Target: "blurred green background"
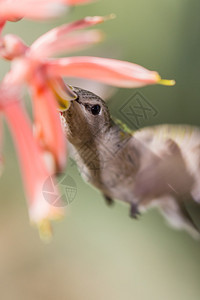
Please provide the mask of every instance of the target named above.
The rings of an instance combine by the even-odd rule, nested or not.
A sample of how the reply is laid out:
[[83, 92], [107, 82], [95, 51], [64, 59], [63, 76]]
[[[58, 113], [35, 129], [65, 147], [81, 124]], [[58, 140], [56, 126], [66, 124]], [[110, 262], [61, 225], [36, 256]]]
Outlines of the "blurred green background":
[[[82, 181], [75, 166], [69, 162], [67, 172], [76, 180], [77, 192], [75, 200], [68, 207], [68, 214], [64, 220], [54, 224], [54, 240], [46, 245], [39, 240], [37, 231], [30, 227], [18, 165], [9, 132], [6, 127], [4, 148], [6, 167], [0, 182], [0, 298], [7, 300], [57, 299], [64, 300], [100, 300], [104, 299], [115, 300], [130, 299], [145, 300], [195, 300], [200, 299], [200, 244], [185, 233], [172, 230], [154, 209], [143, 215], [139, 221], [131, 220], [128, 216], [128, 207], [117, 203], [112, 209], [106, 206], [100, 194]], [[170, 0], [166, 1], [154, 0], [126, 0], [122, 1], [103, 0], [89, 5], [71, 9], [68, 15], [58, 20], [45, 23], [38, 23], [23, 20], [17, 23], [9, 23], [6, 27], [5, 33], [9, 32], [18, 34], [29, 44], [41, 34], [57, 25], [89, 15], [105, 15], [114, 12], [118, 17], [97, 27], [106, 31], [107, 39], [101, 44], [77, 54], [102, 56], [128, 60], [158, 71], [163, 77], [176, 79], [177, 83], [173, 88], [158, 86], [145, 87], [139, 90], [159, 112], [156, 117], [151, 117], [145, 125], [167, 123], [184, 123], [200, 125], [199, 115], [200, 105], [199, 85], [200, 73], [200, 0]], [[120, 119], [119, 106], [136, 91], [121, 88], [113, 96], [109, 103], [112, 114]], [[9, 64], [1, 62], [1, 77], [5, 74]]]

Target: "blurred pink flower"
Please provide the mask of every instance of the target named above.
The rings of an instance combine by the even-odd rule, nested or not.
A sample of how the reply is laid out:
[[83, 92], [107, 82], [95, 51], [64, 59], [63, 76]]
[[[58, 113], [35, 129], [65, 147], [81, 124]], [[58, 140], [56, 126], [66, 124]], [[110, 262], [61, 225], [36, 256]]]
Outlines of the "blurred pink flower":
[[81, 29], [98, 23], [103, 22], [104, 18], [100, 17], [94, 17], [88, 18], [53, 29], [35, 41], [31, 47], [27, 47], [17, 36], [11, 35], [7, 35], [0, 40], [0, 55], [13, 61], [10, 73], [8, 74], [9, 84], [20, 85], [27, 83], [32, 94], [33, 104], [35, 134], [43, 150], [51, 154], [53, 158], [50, 167], [53, 172], [59, 172], [64, 169], [66, 162], [66, 141], [62, 131], [61, 124], [57, 108], [66, 110], [69, 106], [69, 101], [74, 100], [77, 96], [73, 93], [72, 89], [65, 85], [60, 76], [48, 75], [47, 70], [48, 61], [47, 57], [54, 54], [60, 53], [66, 49], [69, 51], [71, 46], [72, 50], [87, 46], [100, 40], [102, 35], [98, 30], [83, 31], [77, 34], [71, 35], [69, 40], [66, 35], [75, 29]]
[[[55, 218], [63, 214], [63, 209], [49, 205], [47, 199], [45, 202], [42, 192], [42, 187], [47, 177], [64, 169], [66, 162], [66, 141], [62, 131], [59, 115], [57, 110], [59, 101], [60, 109], [66, 109], [69, 105], [68, 100], [73, 100], [76, 96], [71, 89], [67, 87], [59, 76], [48, 77], [44, 65], [45, 52], [48, 50], [47, 56], [53, 54], [62, 52], [66, 47], [77, 48], [85, 46], [98, 41], [101, 37], [101, 33], [97, 31], [84, 32], [71, 36], [70, 43], [64, 35], [76, 28], [80, 29], [103, 21], [103, 18], [88, 18], [53, 30], [37, 40], [32, 47], [28, 47], [23, 43], [21, 39], [13, 35], [7, 35], [0, 40], [0, 55], [5, 58], [14, 61], [11, 70], [4, 79], [4, 84], [1, 89], [0, 110], [4, 115], [11, 129], [16, 145], [21, 163], [24, 184], [28, 201], [29, 213], [31, 221], [39, 226], [40, 232], [45, 236], [50, 234], [50, 227], [48, 219]], [[17, 96], [24, 83], [28, 84], [32, 93], [34, 117], [34, 131], [36, 139], [34, 141], [30, 124]], [[18, 86], [17, 90], [11, 90], [12, 94], [8, 96], [9, 87]], [[48, 169], [43, 160], [44, 158], [48, 158]], [[41, 41], [47, 39], [46, 48]], [[55, 39], [51, 40], [51, 35], [55, 35]]]
[[10, 129], [14, 140], [18, 155], [22, 171], [23, 180], [28, 202], [29, 215], [32, 223], [37, 225], [43, 238], [49, 238], [51, 234], [51, 228], [48, 220], [58, 218], [64, 214], [64, 209], [60, 207], [55, 207], [49, 204], [51, 203], [51, 199], [45, 199], [42, 193], [43, 185], [47, 178], [52, 175], [48, 170], [44, 162], [42, 150], [36, 142], [33, 136], [30, 122], [22, 105], [18, 95], [18, 89], [12, 88], [8, 85], [1, 84], [0, 89], [0, 112], [5, 117]]

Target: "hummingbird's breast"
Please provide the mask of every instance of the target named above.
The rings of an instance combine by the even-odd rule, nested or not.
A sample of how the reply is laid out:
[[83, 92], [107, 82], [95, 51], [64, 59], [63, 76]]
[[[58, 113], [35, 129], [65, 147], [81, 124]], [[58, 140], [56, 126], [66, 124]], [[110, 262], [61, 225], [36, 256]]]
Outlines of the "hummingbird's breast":
[[126, 199], [131, 190], [133, 190], [134, 184], [134, 175], [138, 168], [139, 157], [133, 148], [132, 137], [129, 135], [125, 135], [120, 131], [118, 138], [114, 135], [110, 134], [102, 139], [100, 140], [95, 140], [95, 143], [91, 141], [83, 143], [77, 147], [72, 146], [71, 155], [76, 162], [81, 175], [85, 181], [93, 185], [107, 195], [113, 198], [122, 199]]

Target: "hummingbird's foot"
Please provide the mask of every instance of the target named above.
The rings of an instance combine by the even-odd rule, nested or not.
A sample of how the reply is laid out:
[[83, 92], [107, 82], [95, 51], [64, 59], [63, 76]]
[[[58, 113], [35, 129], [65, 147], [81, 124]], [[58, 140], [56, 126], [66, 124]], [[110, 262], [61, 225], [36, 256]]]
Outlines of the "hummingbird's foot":
[[138, 216], [140, 216], [140, 213], [136, 204], [131, 204], [130, 213], [130, 217], [136, 219], [138, 219]]
[[110, 206], [114, 204], [114, 200], [108, 196], [104, 194], [103, 196], [107, 205]]

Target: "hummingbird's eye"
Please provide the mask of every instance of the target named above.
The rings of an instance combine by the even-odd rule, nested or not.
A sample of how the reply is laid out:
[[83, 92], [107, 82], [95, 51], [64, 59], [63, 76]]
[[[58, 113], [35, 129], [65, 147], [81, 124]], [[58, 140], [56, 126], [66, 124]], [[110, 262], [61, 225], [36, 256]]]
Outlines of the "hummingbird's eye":
[[94, 105], [91, 107], [91, 111], [93, 115], [98, 115], [99, 114], [101, 110], [101, 106], [97, 104], [98, 105]]

